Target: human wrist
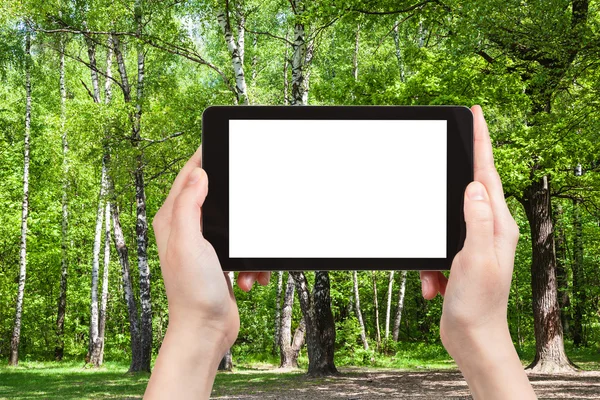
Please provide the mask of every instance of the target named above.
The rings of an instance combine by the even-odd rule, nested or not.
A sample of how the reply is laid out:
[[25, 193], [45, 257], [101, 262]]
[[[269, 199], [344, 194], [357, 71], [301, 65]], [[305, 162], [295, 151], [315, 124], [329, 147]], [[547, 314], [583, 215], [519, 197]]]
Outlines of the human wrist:
[[[445, 345], [450, 355], [454, 358], [470, 389], [474, 399], [504, 399], [508, 398], [535, 399], [535, 395], [511, 339], [507, 324], [500, 323], [495, 326], [490, 326], [464, 331], [461, 339], [454, 340], [451, 344]], [[511, 382], [511, 385], [506, 385], [506, 382]]]
[[225, 341], [223, 334], [219, 331], [198, 321], [198, 322], [171, 320], [168, 326], [163, 343], [171, 347], [175, 347], [189, 357], [191, 362], [201, 361], [207, 365], [215, 365], [215, 370], [228, 348]]

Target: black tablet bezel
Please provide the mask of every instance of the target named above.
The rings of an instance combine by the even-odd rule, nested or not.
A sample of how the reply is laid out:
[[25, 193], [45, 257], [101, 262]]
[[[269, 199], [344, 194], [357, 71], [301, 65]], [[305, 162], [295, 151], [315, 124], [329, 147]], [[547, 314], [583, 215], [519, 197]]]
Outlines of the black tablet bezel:
[[[224, 271], [310, 270], [446, 270], [450, 268], [453, 258], [463, 246], [466, 233], [463, 210], [464, 189], [473, 179], [473, 116], [470, 108], [459, 106], [303, 106], [299, 107], [283, 106], [212, 106], [205, 109], [202, 118], [202, 166], [209, 178], [209, 191], [203, 205], [202, 216], [203, 235], [215, 249]], [[447, 120], [447, 207], [446, 258], [230, 258], [228, 233], [229, 227], [229, 122], [233, 119], [256, 119], [367, 120]]]

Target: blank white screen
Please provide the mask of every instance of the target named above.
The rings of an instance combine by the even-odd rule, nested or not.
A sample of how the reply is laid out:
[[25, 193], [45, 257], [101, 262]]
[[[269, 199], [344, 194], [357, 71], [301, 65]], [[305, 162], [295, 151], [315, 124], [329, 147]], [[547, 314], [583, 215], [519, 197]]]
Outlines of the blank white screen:
[[443, 120], [229, 120], [229, 257], [237, 258], [446, 258], [446, 218], [447, 122]]

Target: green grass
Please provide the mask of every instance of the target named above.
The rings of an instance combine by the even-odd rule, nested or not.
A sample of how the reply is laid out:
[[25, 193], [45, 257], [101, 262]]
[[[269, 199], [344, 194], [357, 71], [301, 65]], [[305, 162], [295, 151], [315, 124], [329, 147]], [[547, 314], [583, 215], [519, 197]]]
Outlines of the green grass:
[[[149, 378], [149, 374], [127, 374], [128, 363], [108, 362], [100, 369], [83, 368], [83, 361], [51, 362], [38, 362], [26, 361], [20, 363], [18, 367], [9, 367], [4, 363], [0, 364], [0, 399], [141, 399]], [[267, 393], [279, 393], [287, 389], [317, 385], [325, 382], [329, 379], [309, 379], [304, 376], [305, 369], [281, 372], [275, 370], [278, 358], [264, 355], [242, 357], [238, 355], [235, 359], [236, 365], [234, 373], [218, 373], [213, 389], [213, 396]], [[417, 371], [428, 369], [451, 369], [457, 367], [441, 345], [432, 344], [404, 343], [393, 349], [387, 356], [361, 350], [353, 351], [339, 351], [336, 356], [336, 364], [343, 369], [359, 365], [360, 369], [353, 369], [349, 374], [364, 372], [369, 369], [387, 369]], [[567, 352], [574, 363], [584, 370], [600, 370], [600, 355], [597, 347], [575, 348], [567, 343]], [[525, 346], [520, 352], [523, 364], [527, 365], [533, 358], [534, 346]], [[300, 367], [306, 367], [308, 362], [305, 353], [299, 359]]]
[[128, 364], [106, 363], [101, 369], [82, 368], [84, 362], [66, 362], [62, 363], [50, 362], [22, 362], [16, 367], [9, 367], [3, 364], [0, 368], [0, 398], [23, 399], [106, 399], [141, 398], [148, 381], [149, 374], [127, 374]]

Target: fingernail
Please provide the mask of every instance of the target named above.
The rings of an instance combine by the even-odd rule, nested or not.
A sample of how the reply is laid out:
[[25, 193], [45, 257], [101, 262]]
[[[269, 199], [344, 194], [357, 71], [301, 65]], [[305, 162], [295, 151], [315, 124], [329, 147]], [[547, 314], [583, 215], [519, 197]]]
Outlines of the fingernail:
[[428, 289], [430, 284], [429, 283], [429, 279], [428, 277], [424, 277], [421, 279], [422, 287], [422, 295], [425, 297], [429, 290]]
[[480, 201], [485, 200], [485, 194], [484, 190], [485, 190], [484, 186], [480, 183], [479, 182], [475, 182], [470, 184], [467, 188], [467, 196], [469, 200]]
[[191, 185], [196, 183], [197, 182], [198, 182], [202, 175], [202, 172], [200, 168], [194, 168], [190, 174], [188, 178], [188, 184]]

